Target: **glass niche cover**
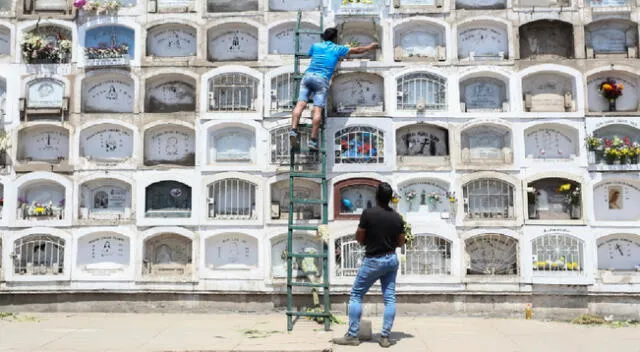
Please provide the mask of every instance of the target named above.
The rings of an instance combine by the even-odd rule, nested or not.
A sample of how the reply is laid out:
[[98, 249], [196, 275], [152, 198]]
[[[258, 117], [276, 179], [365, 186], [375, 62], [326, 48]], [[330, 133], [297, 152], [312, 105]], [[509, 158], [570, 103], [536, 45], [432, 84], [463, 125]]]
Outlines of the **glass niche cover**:
[[341, 189], [339, 193], [340, 197], [340, 214], [352, 214], [359, 215], [366, 209], [374, 207], [376, 203], [375, 197], [376, 187], [369, 185], [359, 185], [355, 185], [347, 186]]

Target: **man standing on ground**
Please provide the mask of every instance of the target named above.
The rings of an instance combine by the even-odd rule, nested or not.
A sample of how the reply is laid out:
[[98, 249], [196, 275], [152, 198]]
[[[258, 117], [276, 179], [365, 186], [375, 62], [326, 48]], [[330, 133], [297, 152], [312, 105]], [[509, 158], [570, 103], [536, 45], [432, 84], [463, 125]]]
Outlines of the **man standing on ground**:
[[383, 348], [392, 346], [389, 336], [395, 316], [395, 289], [396, 279], [399, 263], [394, 249], [403, 245], [405, 241], [404, 228], [404, 222], [401, 216], [388, 205], [394, 193], [389, 183], [381, 183], [378, 187], [376, 193], [377, 207], [367, 209], [362, 213], [356, 234], [356, 240], [366, 247], [364, 259], [356, 277], [352, 288], [348, 311], [349, 319], [349, 328], [347, 334], [343, 337], [332, 340], [335, 344], [357, 346], [360, 342], [358, 336], [362, 311], [361, 305], [364, 296], [372, 285], [379, 279], [381, 286], [385, 308], [381, 336], [379, 343]]
[[291, 147], [297, 146], [298, 138], [298, 134], [297, 129], [302, 112], [306, 107], [310, 96], [313, 96], [312, 124], [313, 123], [311, 138], [308, 146], [310, 150], [318, 151], [318, 131], [322, 118], [322, 110], [325, 106], [329, 89], [331, 79], [338, 61], [350, 54], [361, 54], [374, 49], [378, 48], [378, 43], [372, 43], [366, 46], [362, 46], [354, 48], [336, 44], [338, 36], [338, 32], [336, 28], [329, 28], [324, 31], [322, 38], [325, 42], [313, 44], [308, 53], [311, 58], [311, 62], [308, 68], [305, 72], [301, 80], [299, 96], [295, 107], [292, 114], [292, 128], [290, 134]]

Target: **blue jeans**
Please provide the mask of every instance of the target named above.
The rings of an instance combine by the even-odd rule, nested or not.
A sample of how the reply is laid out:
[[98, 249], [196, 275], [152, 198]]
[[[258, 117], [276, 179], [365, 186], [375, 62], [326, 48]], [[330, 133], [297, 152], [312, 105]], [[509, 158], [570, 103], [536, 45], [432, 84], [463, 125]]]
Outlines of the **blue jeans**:
[[317, 107], [325, 107], [329, 88], [329, 81], [322, 76], [312, 73], [305, 73], [301, 81], [299, 94], [298, 101], [308, 102], [310, 95], [313, 95], [313, 105]]
[[377, 257], [365, 257], [354, 282], [351, 294], [348, 311], [349, 319], [349, 325], [348, 334], [351, 336], [357, 336], [359, 331], [362, 310], [361, 306], [364, 296], [375, 282], [379, 279], [381, 283], [384, 305], [383, 325], [381, 333], [381, 336], [388, 337], [392, 327], [396, 312], [395, 304], [396, 302], [395, 289], [396, 279], [399, 263], [396, 254], [395, 253]]

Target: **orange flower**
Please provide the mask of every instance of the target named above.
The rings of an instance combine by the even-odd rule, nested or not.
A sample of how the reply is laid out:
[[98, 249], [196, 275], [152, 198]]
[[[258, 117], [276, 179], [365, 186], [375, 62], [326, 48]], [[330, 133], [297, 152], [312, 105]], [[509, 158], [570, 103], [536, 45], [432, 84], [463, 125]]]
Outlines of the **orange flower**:
[[617, 89], [622, 90], [624, 89], [624, 85], [622, 83], [618, 83], [620, 84], [617, 84]]
[[602, 85], [603, 90], [610, 90], [614, 88], [610, 85], [612, 84], [606, 83]]

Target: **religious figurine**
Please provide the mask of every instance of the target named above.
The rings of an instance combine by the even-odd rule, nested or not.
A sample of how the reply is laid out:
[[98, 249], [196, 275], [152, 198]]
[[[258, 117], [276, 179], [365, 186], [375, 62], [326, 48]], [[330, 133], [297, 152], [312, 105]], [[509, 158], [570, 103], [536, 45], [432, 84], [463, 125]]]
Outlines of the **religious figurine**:
[[420, 196], [420, 204], [422, 205], [426, 205], [426, 190], [423, 189]]

